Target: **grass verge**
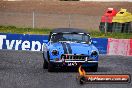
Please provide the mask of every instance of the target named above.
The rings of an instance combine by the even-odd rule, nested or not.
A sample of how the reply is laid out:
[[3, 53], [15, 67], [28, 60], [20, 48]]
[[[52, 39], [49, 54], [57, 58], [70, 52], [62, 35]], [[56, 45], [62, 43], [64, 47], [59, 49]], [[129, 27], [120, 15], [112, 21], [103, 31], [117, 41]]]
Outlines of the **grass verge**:
[[[49, 34], [52, 29], [44, 28], [33, 28], [35, 29], [31, 28], [21, 28], [13, 26], [0, 26], [0, 32], [3, 33], [10, 33], [15, 34], [13, 33], [17, 34], [15, 33], [20, 34]], [[92, 37], [105, 38], [113, 38], [124, 39], [128, 39], [132, 38], [132, 33], [107, 33], [107, 34], [97, 31], [91, 31], [90, 33]]]
[[12, 26], [0, 26], [0, 32], [3, 33], [10, 33], [15, 34], [13, 33], [17, 34], [15, 33], [20, 34], [49, 34], [51, 30], [52, 29], [44, 28], [33, 28], [35, 29], [31, 28], [23, 28]]
[[106, 38], [110, 38], [123, 39], [132, 39], [132, 33], [110, 33], [110, 32], [106, 34], [101, 32], [92, 32], [90, 33], [92, 37]]

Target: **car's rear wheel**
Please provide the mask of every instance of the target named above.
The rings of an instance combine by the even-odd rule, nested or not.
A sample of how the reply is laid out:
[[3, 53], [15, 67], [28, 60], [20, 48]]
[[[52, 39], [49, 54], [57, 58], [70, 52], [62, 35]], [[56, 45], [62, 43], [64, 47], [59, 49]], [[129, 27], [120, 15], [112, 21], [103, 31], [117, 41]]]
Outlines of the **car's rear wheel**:
[[48, 69], [48, 63], [44, 58], [43, 69]]

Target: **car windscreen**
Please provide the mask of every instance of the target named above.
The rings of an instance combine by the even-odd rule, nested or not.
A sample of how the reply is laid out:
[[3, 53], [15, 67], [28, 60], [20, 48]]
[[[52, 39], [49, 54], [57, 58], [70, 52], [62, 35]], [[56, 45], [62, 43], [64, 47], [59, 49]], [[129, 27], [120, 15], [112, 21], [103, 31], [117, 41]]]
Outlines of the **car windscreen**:
[[67, 41], [81, 43], [89, 43], [90, 39], [90, 36], [86, 34], [82, 33], [55, 33], [57, 34], [52, 34], [51, 39], [50, 41], [53, 42], [67, 42]]

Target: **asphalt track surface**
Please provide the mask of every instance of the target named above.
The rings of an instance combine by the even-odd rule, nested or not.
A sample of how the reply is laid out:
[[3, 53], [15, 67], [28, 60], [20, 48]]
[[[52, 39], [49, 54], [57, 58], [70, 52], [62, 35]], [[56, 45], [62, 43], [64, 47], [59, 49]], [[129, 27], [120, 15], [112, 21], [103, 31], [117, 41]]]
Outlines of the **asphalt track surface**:
[[[4, 50], [0, 50], [0, 88], [132, 88], [132, 83], [124, 84], [89, 84], [79, 85], [76, 80], [76, 76], [79, 74], [76, 72], [60, 72], [50, 73], [42, 68], [43, 62], [42, 53], [40, 52], [21, 51], [14, 51]], [[132, 57], [118, 56], [112, 56], [100, 55], [99, 66], [98, 72], [94, 73], [93, 72], [89, 72], [89, 73], [94, 74], [98, 74], [98, 73], [102, 74], [106, 73], [107, 74], [130, 74], [132, 77]]]

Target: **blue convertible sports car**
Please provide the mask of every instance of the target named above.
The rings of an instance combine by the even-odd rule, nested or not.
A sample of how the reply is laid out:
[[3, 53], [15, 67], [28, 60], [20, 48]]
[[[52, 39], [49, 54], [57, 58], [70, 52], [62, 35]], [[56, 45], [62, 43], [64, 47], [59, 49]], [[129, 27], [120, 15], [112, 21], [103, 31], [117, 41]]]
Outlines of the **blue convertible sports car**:
[[81, 65], [86, 69], [90, 69], [95, 72], [96, 70], [97, 72], [98, 64], [98, 58], [99, 54], [98, 50], [94, 45], [95, 41], [92, 41], [90, 35], [86, 31], [78, 29], [72, 28], [57, 28], [52, 31], [49, 36], [48, 43], [43, 46], [43, 56], [44, 62], [43, 67], [44, 69], [48, 69], [49, 72], [55, 71], [57, 68], [74, 67], [79, 67]]

